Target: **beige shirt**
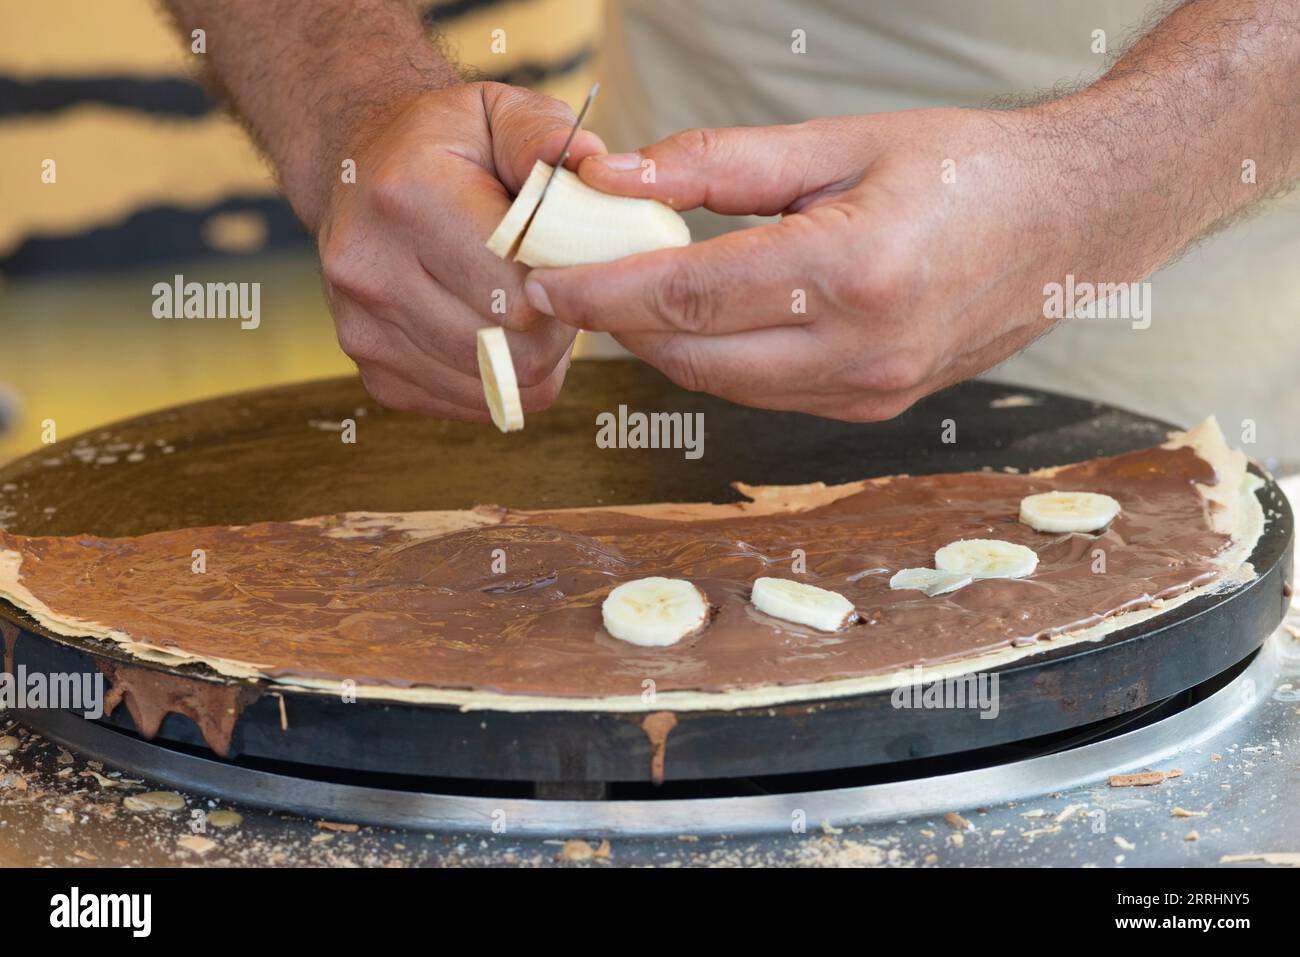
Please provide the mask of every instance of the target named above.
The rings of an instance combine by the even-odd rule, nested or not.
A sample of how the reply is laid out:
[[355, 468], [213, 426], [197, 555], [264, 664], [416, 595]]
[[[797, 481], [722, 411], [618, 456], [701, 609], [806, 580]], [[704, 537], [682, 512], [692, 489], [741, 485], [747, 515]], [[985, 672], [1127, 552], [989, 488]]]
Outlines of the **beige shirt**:
[[[1034, 93], [1061, 83], [1086, 82], [1100, 73], [1105, 57], [1092, 51], [1095, 30], [1103, 30], [1110, 49], [1118, 49], [1147, 16], [1144, 0], [685, 0], [609, 0], [601, 95], [592, 124], [613, 150], [631, 150], [688, 127], [791, 123], [815, 117], [936, 106], [986, 106], [1001, 97]], [[1300, 468], [1300, 197], [1292, 195], [1202, 244], [1151, 277], [1151, 327], [1136, 330], [1128, 320], [1072, 320], [989, 373], [998, 379], [1086, 396], [1186, 425], [1216, 413], [1228, 438], [1262, 461]], [[699, 213], [688, 216], [696, 240], [752, 223]], [[806, 53], [791, 53], [794, 30], [804, 30]]]

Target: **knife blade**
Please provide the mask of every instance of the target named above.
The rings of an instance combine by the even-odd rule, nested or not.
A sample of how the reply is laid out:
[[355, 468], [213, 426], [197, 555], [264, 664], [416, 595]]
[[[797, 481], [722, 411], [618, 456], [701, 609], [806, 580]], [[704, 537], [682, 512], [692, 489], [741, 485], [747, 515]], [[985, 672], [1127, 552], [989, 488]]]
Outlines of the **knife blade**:
[[600, 83], [596, 82], [592, 86], [563, 146], [561, 154], [545, 184], [541, 194], [520, 235], [524, 235], [536, 216], [555, 177], [564, 164], [568, 157], [571, 144], [582, 124], [599, 90]]

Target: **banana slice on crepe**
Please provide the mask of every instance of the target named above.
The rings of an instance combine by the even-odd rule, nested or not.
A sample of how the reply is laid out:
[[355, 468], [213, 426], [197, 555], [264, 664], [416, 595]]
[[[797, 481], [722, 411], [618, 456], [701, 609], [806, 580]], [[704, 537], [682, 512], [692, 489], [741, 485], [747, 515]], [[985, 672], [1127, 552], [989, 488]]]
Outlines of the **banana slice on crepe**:
[[703, 592], [689, 580], [648, 577], [621, 584], [612, 590], [602, 604], [602, 617], [605, 628], [614, 637], [638, 646], [655, 647], [668, 646], [698, 632], [708, 623], [709, 603]]
[[849, 600], [836, 592], [793, 580], [765, 577], [755, 580], [750, 600], [758, 610], [768, 615], [828, 632], [838, 631], [856, 619], [856, 610]]
[[973, 576], [968, 573], [956, 573], [927, 568], [910, 568], [901, 570], [893, 575], [889, 582], [889, 588], [896, 590], [906, 589], [923, 591], [927, 596], [932, 597], [956, 591], [973, 581]]
[[1055, 491], [1026, 496], [1020, 503], [1019, 520], [1038, 531], [1052, 533], [1080, 533], [1097, 531], [1105, 528], [1121, 511], [1120, 503], [1110, 496], [1098, 493], [1071, 491]]
[[958, 540], [938, 549], [935, 554], [935, 570], [966, 575], [976, 579], [1005, 578], [1022, 578], [1034, 573], [1038, 561], [1036, 553], [1026, 546], [1006, 541], [986, 539]]

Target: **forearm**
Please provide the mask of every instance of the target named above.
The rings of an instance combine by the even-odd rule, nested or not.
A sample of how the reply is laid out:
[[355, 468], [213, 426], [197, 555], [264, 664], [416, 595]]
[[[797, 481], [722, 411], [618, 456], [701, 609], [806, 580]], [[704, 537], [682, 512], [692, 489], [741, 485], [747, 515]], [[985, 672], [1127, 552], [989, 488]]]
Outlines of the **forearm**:
[[413, 96], [459, 82], [457, 74], [426, 35], [416, 6], [408, 0], [256, 0], [165, 0], [185, 36], [198, 28], [206, 32], [205, 68], [278, 170], [287, 196], [302, 219], [313, 233], [355, 134]]
[[[1192, 0], [1179, 7], [1135, 45], [1101, 80], [1081, 92], [1034, 109], [1058, 144], [1067, 144], [1072, 155], [1060, 157], [1067, 172], [1058, 189], [1077, 203], [1090, 203], [1091, 190], [1077, 190], [1071, 183], [1090, 178], [1098, 188], [1109, 224], [1097, 223], [1100, 239], [1122, 245], [1144, 272], [1157, 267], [1203, 233], [1234, 216], [1254, 202], [1290, 185], [1300, 174], [1300, 0]], [[1117, 226], [1114, 216], [1123, 211], [1123, 223]]]

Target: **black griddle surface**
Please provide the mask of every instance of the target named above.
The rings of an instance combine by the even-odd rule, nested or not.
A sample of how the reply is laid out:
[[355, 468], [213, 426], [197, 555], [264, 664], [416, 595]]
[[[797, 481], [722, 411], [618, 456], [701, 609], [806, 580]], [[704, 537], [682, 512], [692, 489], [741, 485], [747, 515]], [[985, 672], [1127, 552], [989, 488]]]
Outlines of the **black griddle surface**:
[[[465, 508], [487, 503], [530, 509], [672, 501], [736, 501], [733, 480], [757, 484], [838, 483], [877, 475], [1051, 466], [1161, 443], [1172, 426], [1094, 402], [994, 383], [970, 382], [931, 397], [891, 423], [853, 424], [745, 408], [705, 395], [685, 393], [639, 362], [575, 362], [557, 407], [529, 417], [526, 430], [505, 437], [490, 427], [437, 421], [380, 409], [354, 378], [335, 379], [218, 398], [119, 422], [40, 450], [0, 470], [0, 515], [11, 533], [131, 535], [178, 527], [293, 519], [351, 510], [397, 511]], [[1159, 619], [1109, 635], [1104, 641], [1049, 651], [998, 670], [1000, 717], [983, 721], [974, 710], [899, 710], [887, 692], [748, 711], [682, 713], [668, 740], [667, 779], [694, 780], [860, 767], [970, 751], [1089, 725], [1149, 706], [1222, 673], [1250, 655], [1283, 617], [1293, 521], [1284, 497], [1270, 481], [1259, 493], [1269, 520], [1253, 558], [1260, 577], [1231, 593], [1198, 597]], [[650, 746], [637, 714], [460, 712], [450, 707], [359, 702], [277, 688], [283, 694], [290, 728], [282, 730], [279, 697], [264, 695], [243, 710], [231, 745], [234, 760], [316, 766], [332, 772], [539, 782], [636, 781], [650, 777]], [[603, 450], [595, 444], [596, 416], [624, 404], [632, 411], [704, 412], [704, 457], [688, 461], [680, 450]], [[31, 670], [84, 671], [124, 655], [98, 642], [45, 635], [14, 608], [0, 602], [0, 613], [23, 625], [14, 660]], [[171, 714], [158, 739], [181, 748], [204, 748], [193, 721]], [[84, 449], [145, 445], [145, 458], [100, 464]], [[346, 418], [356, 421], [356, 444], [344, 444], [335, 426]], [[197, 665], [175, 671], [194, 681], [223, 680]], [[120, 709], [104, 722], [130, 732], [132, 720]], [[1027, 396], [1033, 404], [995, 405], [1009, 396]]]

